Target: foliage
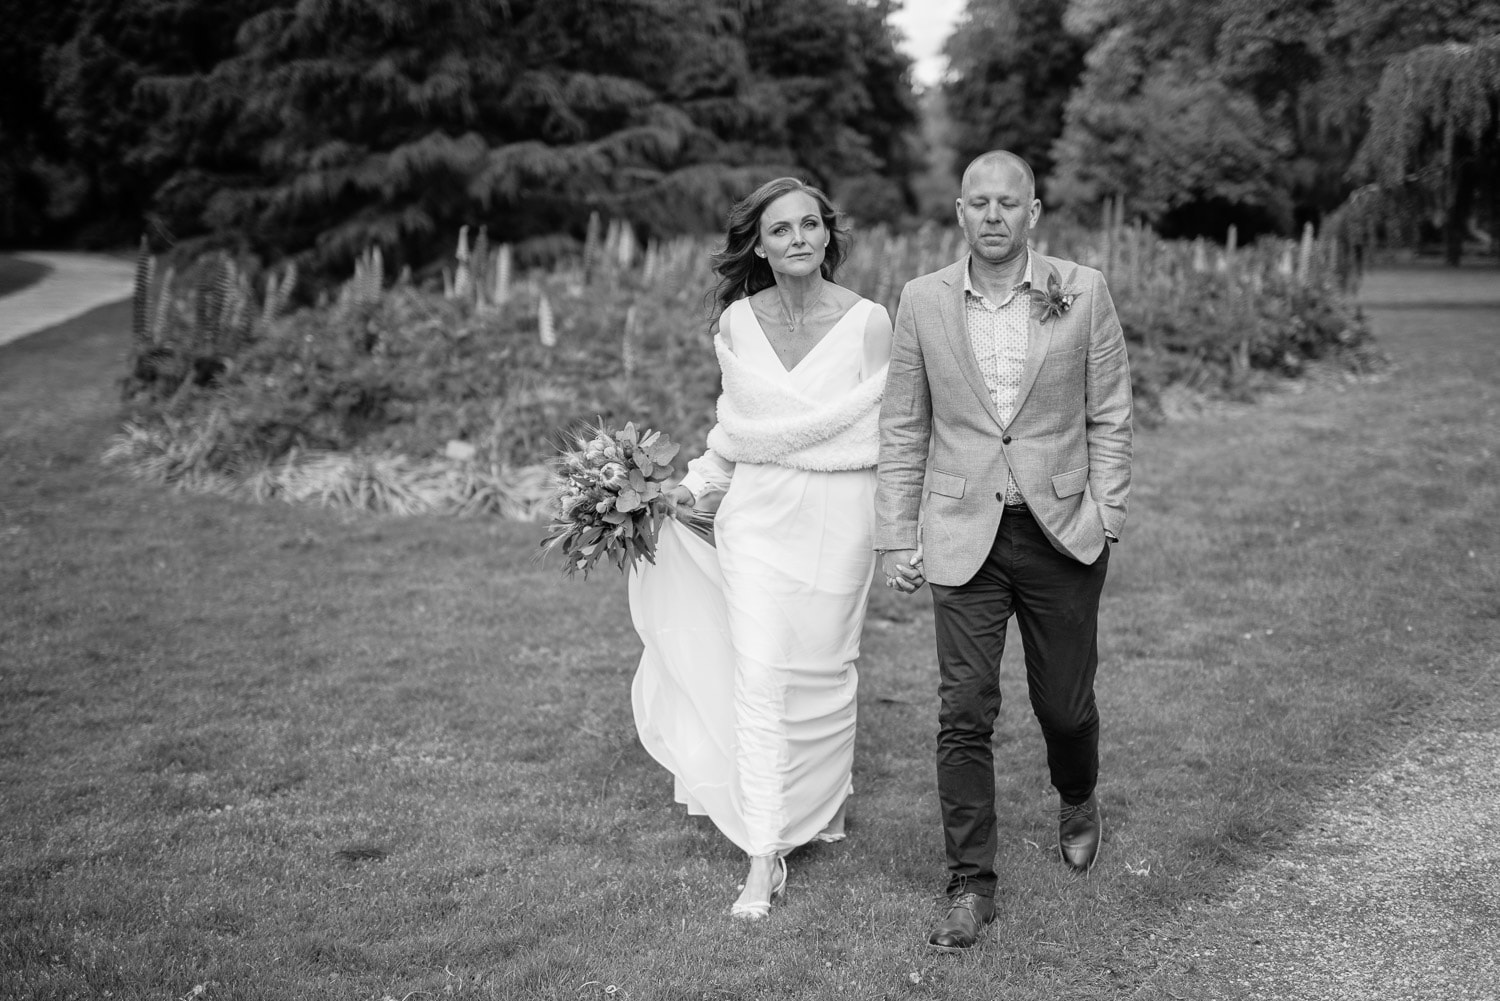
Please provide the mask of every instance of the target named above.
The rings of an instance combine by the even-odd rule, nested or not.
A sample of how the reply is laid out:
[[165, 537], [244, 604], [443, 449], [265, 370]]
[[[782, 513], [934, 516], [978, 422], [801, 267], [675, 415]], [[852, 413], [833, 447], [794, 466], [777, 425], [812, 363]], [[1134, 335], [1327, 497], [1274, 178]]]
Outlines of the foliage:
[[[220, 256], [155, 291], [149, 313], [161, 318], [136, 345], [124, 391], [132, 418], [153, 429], [170, 419], [203, 438], [196, 454], [204, 467], [244, 476], [300, 452], [393, 452], [421, 460], [441, 456], [450, 441], [468, 442], [478, 450], [480, 466], [506, 467], [539, 463], [554, 451], [560, 432], [588, 414], [622, 421], [639, 412], [661, 427], [694, 429], [700, 448], [717, 388], [706, 318], [692, 321], [707, 276], [700, 245], [684, 241], [651, 248], [634, 267], [622, 267], [618, 235], [587, 286], [581, 270], [566, 270], [509, 285], [509, 248], [466, 250], [445, 295], [420, 290], [403, 278], [387, 291], [364, 276], [348, 283], [337, 300], [284, 317], [239, 301], [239, 290], [260, 281], [238, 273], [229, 281], [228, 308], [208, 315], [253, 317], [254, 337], [198, 323], [216, 283], [204, 275], [213, 260], [234, 271]], [[702, 272], [687, 282], [685, 249]]]
[[[1500, 29], [1500, 8], [1481, 0], [1261, 0], [1071, 0], [1064, 24], [1091, 44], [1089, 68], [1069, 101], [1066, 128], [1054, 151], [1066, 183], [1059, 189], [1076, 211], [1111, 191], [1134, 191], [1139, 179], [1159, 189], [1131, 208], [1167, 234], [1217, 234], [1233, 222], [1245, 233], [1291, 232], [1305, 220], [1318, 220], [1341, 204], [1352, 189], [1347, 173], [1367, 126], [1365, 102], [1387, 61], [1422, 44], [1473, 40]], [[1181, 181], [1193, 194], [1177, 197], [1175, 210], [1162, 194], [1178, 184], [1184, 164], [1193, 168]]]
[[[281, 483], [311, 455], [407, 456], [424, 477], [455, 449], [469, 465], [496, 470], [528, 468], [548, 460], [581, 420], [596, 418], [616, 426], [632, 419], [664, 430], [695, 455], [704, 445], [719, 387], [703, 290], [711, 287], [706, 241], [683, 238], [638, 248], [628, 226], [612, 224], [583, 265], [511, 277], [509, 248], [461, 245], [443, 292], [424, 290], [404, 278], [382, 291], [373, 256], [335, 300], [285, 316], [256, 303], [262, 287], [284, 297], [283, 278], [250, 275], [221, 254], [142, 293], [137, 315], [143, 316], [124, 389], [133, 426], [115, 454], [150, 466], [150, 477], [171, 482], [207, 471], [237, 482]], [[1246, 394], [1256, 371], [1295, 376], [1309, 361], [1330, 356], [1357, 367], [1368, 364], [1367, 331], [1341, 298], [1342, 265], [1308, 235], [1301, 245], [1281, 243], [1209, 253], [1205, 243], [1166, 243], [1144, 228], [1116, 226], [1100, 233], [1051, 227], [1037, 247], [1100, 268], [1108, 275], [1132, 352], [1137, 397], [1143, 420], [1161, 416], [1163, 389], [1178, 383], [1206, 393]], [[928, 227], [913, 234], [863, 233], [840, 279], [892, 309], [906, 278], [948, 264], [962, 253], [957, 230]]]
[[[39, 200], [54, 218], [92, 226], [96, 236], [135, 239], [146, 215], [155, 247], [183, 239], [179, 262], [213, 247], [264, 262], [297, 259], [310, 288], [346, 272], [356, 254], [378, 244], [394, 267], [423, 265], [440, 256], [449, 232], [474, 219], [522, 247], [532, 239], [553, 257], [597, 210], [662, 235], [716, 226], [731, 202], [776, 174], [803, 173], [824, 186], [861, 196], [856, 213], [867, 219], [899, 215], [908, 208], [907, 177], [917, 162], [907, 135], [915, 122], [905, 57], [894, 47], [886, 0], [618, 0], [376, 0], [361, 4], [264, 0], [68, 0], [52, 22], [26, 11], [17, 19], [40, 36], [17, 54], [18, 93], [37, 98], [28, 133], [13, 136], [9, 98], [0, 98], [0, 131], [13, 145], [0, 154], [0, 185], [43, 186], [48, 196], [13, 205], [12, 228], [32, 225], [20, 216]], [[59, 155], [50, 175], [35, 162], [43, 139], [54, 140]]]
[[1493, 179], [1500, 174], [1500, 38], [1500, 33], [1472, 44], [1451, 43], [1419, 47], [1392, 60], [1384, 69], [1378, 89], [1370, 99], [1371, 125], [1354, 163], [1355, 172], [1373, 180], [1374, 196], [1352, 204], [1349, 223], [1357, 226], [1372, 211], [1388, 211], [1393, 202], [1435, 207], [1445, 221], [1447, 261], [1457, 265], [1471, 211], [1477, 199], [1488, 197], [1491, 217], [1497, 219]]
[[1063, 204], [1092, 205], [1107, 197], [1128, 195], [1132, 212], [1155, 224], [1167, 220], [1173, 211], [1208, 202], [1258, 206], [1265, 215], [1284, 230], [1291, 217], [1277, 175], [1285, 140], [1245, 94], [1234, 91], [1209, 73], [1183, 62], [1149, 63], [1149, 46], [1130, 32], [1118, 32], [1089, 52], [1084, 81], [1067, 102], [1067, 128], [1053, 149], [1061, 168], [1051, 189]]
[[1381, 183], [1399, 183], [1410, 179], [1411, 171], [1435, 155], [1455, 156], [1454, 144], [1465, 141], [1476, 146], [1493, 136], [1500, 121], [1500, 34], [1472, 44], [1451, 43], [1417, 48], [1391, 61], [1384, 70], [1378, 91], [1371, 97], [1372, 125], [1356, 160], [1355, 169], [1374, 174]]
[[761, 0], [744, 6], [745, 55], [756, 74], [754, 113], [768, 124], [762, 143], [784, 148], [783, 160], [803, 166], [858, 218], [868, 223], [896, 220], [908, 210], [910, 201], [906, 181], [919, 162], [909, 135], [916, 122], [916, 105], [910, 91], [909, 61], [897, 51], [892, 30], [886, 22], [893, 0], [853, 4], [842, 0]]
[[1198, 231], [1193, 224], [1179, 222], [1208, 206], [1245, 207], [1249, 215], [1210, 216], [1215, 232], [1236, 221], [1252, 233], [1290, 229], [1292, 216], [1283, 178], [1283, 162], [1289, 148], [1285, 131], [1247, 92], [1228, 84], [1212, 59], [1216, 27], [1213, 11], [1187, 10], [1178, 4], [1117, 1], [1115, 8], [1128, 8], [1129, 16], [1096, 3], [1088, 12], [1075, 7], [1070, 23], [1076, 28], [1094, 24], [1101, 33], [1089, 52], [1082, 80], [1067, 101], [1064, 131], [1053, 148], [1059, 171], [1052, 187], [1056, 200], [1077, 210], [1108, 197], [1129, 196], [1131, 212], [1168, 231]]
[[1084, 70], [1085, 45], [1081, 39], [1065, 30], [1061, 21], [1065, 5], [1049, 0], [969, 0], [944, 49], [950, 65], [942, 85], [954, 157], [953, 169], [956, 176], [975, 156], [992, 149], [1005, 148], [1027, 159], [1037, 175], [1039, 194], [1049, 201], [1054, 162], [1051, 147], [1063, 129], [1064, 106]]
[[660, 432], [638, 428], [630, 422], [618, 429], [603, 425], [589, 427], [574, 438], [574, 447], [564, 450], [558, 466], [562, 487], [556, 499], [548, 535], [540, 543], [543, 552], [561, 552], [565, 573], [571, 577], [581, 570], [585, 579], [601, 560], [607, 560], [624, 573], [642, 558], [653, 564], [661, 525], [674, 516], [676, 506], [667, 492], [680, 446]]
[[148, 141], [156, 110], [136, 92], [141, 81], [155, 74], [204, 72], [232, 51], [236, 25], [248, 15], [268, 7], [274, 0], [204, 0], [189, 4], [166, 0], [77, 0], [54, 7], [59, 28], [43, 51], [41, 62], [28, 81], [43, 96], [33, 113], [54, 137], [56, 161], [49, 184], [51, 190], [50, 223], [78, 234], [77, 238], [90, 244], [117, 245], [137, 237], [154, 192], [171, 172], [163, 151]]
[[49, 48], [66, 39], [74, 21], [67, 5], [37, 3], [32, 0], [0, 0], [0, 22], [6, 26], [0, 33], [0, 243], [37, 246], [58, 212], [68, 211], [71, 173], [67, 168], [64, 143], [56, 123], [47, 112], [47, 89], [44, 69]]

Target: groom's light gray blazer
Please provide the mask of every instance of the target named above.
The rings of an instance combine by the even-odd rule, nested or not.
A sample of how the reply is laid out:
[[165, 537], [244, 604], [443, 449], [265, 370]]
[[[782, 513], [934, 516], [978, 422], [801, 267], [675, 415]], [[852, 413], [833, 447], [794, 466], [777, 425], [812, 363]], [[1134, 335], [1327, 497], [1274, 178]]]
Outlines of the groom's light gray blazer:
[[920, 534], [925, 579], [941, 585], [960, 585], [972, 578], [990, 552], [1002, 516], [1007, 474], [1013, 474], [1026, 503], [1055, 547], [1083, 563], [1093, 563], [1106, 543], [1106, 531], [1119, 539], [1125, 522], [1132, 453], [1132, 392], [1123, 332], [1100, 271], [1033, 253], [1033, 288], [1044, 291], [1055, 274], [1063, 294], [1076, 296], [1064, 314], [1044, 319], [1040, 303], [1032, 307], [1027, 354], [1017, 403], [1011, 422], [1003, 426], [973, 353], [965, 323], [964, 274], [969, 258], [907, 283], [898, 306], [892, 357], [881, 410], [876, 549], [916, 549]]

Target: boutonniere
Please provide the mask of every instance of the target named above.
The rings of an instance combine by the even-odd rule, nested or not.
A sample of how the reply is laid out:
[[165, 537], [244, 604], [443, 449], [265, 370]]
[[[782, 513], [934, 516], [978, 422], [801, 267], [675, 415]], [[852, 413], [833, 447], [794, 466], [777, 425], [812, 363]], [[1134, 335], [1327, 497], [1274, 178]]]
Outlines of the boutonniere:
[[1045, 323], [1049, 318], [1062, 316], [1072, 305], [1077, 297], [1076, 293], [1063, 291], [1056, 274], [1048, 276], [1047, 288], [1045, 292], [1035, 288], [1029, 290], [1032, 298], [1039, 306], [1041, 310], [1040, 322]]

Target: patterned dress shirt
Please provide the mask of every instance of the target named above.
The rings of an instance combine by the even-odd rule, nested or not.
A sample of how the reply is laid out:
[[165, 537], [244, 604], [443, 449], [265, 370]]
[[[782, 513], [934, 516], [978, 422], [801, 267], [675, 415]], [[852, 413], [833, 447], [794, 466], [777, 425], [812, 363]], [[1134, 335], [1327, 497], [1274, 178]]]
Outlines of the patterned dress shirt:
[[[1033, 273], [1031, 253], [1028, 249], [1025, 270], [1020, 283], [1014, 286], [1002, 302], [995, 304], [973, 287], [968, 267], [964, 268], [964, 286], [967, 330], [974, 354], [1003, 426], [1008, 425], [1013, 416], [1019, 394], [1028, 345], [1031, 298], [1026, 292], [1031, 286]], [[1013, 477], [1008, 477], [1004, 502], [1009, 505], [1022, 504], [1024, 500]]]

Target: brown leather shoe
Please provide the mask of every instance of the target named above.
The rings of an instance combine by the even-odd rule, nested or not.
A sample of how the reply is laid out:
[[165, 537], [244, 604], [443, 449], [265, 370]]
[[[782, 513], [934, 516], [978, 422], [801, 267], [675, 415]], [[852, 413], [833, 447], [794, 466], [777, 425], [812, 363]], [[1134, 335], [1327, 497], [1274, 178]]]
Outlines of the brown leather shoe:
[[1063, 804], [1060, 809], [1059, 820], [1059, 848], [1062, 859], [1075, 870], [1088, 874], [1097, 859], [1102, 839], [1102, 812], [1096, 796], [1092, 795], [1084, 803], [1075, 805]]
[[971, 892], [963, 892], [950, 898], [949, 907], [945, 917], [935, 926], [928, 939], [929, 946], [936, 950], [951, 953], [967, 949], [975, 944], [983, 927], [994, 919], [995, 909], [993, 898], [981, 896]]

